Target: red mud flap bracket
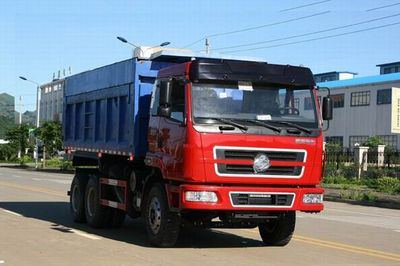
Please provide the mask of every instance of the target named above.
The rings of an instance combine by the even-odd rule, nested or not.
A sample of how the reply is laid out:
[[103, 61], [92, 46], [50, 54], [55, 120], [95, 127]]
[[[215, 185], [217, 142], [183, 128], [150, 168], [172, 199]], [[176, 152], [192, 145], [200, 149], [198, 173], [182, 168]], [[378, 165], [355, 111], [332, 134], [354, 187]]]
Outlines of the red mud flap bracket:
[[[127, 182], [123, 180], [110, 179], [106, 178], [100, 178], [100, 204], [104, 206], [107, 206], [113, 208], [120, 209], [126, 211], [127, 207]], [[105, 198], [107, 194], [106, 192], [110, 189], [106, 187], [118, 187], [123, 188], [123, 202], [113, 201], [106, 198]]]

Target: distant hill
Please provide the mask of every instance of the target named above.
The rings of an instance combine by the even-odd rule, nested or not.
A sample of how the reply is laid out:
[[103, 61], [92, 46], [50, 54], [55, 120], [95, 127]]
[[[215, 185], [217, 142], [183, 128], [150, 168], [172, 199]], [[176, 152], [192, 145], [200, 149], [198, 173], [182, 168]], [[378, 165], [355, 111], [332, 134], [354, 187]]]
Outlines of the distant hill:
[[[32, 125], [36, 125], [36, 111], [25, 111], [22, 115], [22, 123], [27, 123]], [[18, 124], [19, 122], [19, 112], [15, 111], [15, 124]]]
[[[0, 139], [4, 139], [6, 131], [10, 128], [14, 126], [19, 123], [19, 112], [16, 112], [15, 109], [14, 97], [6, 93], [1, 93], [0, 96]], [[22, 123], [28, 123], [36, 126], [36, 111], [27, 111], [22, 114]]]
[[8, 129], [13, 127], [14, 126], [15, 126], [14, 120], [1, 115], [0, 116], [0, 139], [4, 139], [5, 138], [5, 134]]
[[22, 122], [24, 123], [28, 123], [34, 125], [36, 125], [36, 111], [27, 111], [22, 114]]
[[14, 118], [14, 112], [15, 108], [14, 101], [14, 97], [6, 93], [1, 93], [0, 96], [0, 116], [11, 118]]
[[5, 133], [7, 130], [15, 125], [14, 121], [15, 117], [15, 114], [14, 97], [6, 93], [1, 93], [0, 96], [0, 139], [2, 139], [5, 137]]

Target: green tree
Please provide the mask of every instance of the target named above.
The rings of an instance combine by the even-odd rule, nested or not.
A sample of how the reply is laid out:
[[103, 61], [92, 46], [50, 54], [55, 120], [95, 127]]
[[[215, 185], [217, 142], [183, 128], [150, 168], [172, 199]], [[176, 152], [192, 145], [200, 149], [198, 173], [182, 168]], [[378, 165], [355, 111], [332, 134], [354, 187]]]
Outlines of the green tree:
[[372, 136], [370, 137], [361, 145], [366, 146], [372, 148], [377, 148], [378, 145], [380, 145], [384, 144], [383, 140], [380, 137], [376, 136]]
[[16, 157], [17, 150], [12, 145], [8, 144], [4, 144], [0, 145], [0, 160], [2, 160], [9, 161], [15, 157]]
[[46, 150], [46, 153], [52, 154], [54, 151], [63, 149], [62, 148], [62, 127], [60, 122], [56, 121], [46, 121], [48, 122], [44, 122], [42, 126], [38, 129], [38, 136]]
[[24, 155], [27, 148], [31, 148], [31, 145], [29, 141], [29, 130], [30, 126], [27, 124], [22, 124], [14, 127], [8, 130], [6, 133], [5, 139], [10, 142], [9, 143], [10, 146], [16, 153], [20, 148], [22, 155]]
[[[378, 145], [385, 145], [384, 141], [379, 137], [377, 136], [371, 136], [361, 145], [366, 146], [370, 148], [370, 151], [377, 151]], [[392, 147], [388, 146], [386, 146], [385, 149], [386, 152], [390, 152], [392, 151]]]

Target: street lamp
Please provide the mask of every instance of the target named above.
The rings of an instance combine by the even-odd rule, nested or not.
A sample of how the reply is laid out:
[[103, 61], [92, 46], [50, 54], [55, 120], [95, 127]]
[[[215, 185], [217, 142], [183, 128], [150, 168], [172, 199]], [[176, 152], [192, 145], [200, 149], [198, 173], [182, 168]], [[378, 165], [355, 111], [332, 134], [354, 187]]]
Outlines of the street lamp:
[[[36, 110], [36, 128], [39, 128], [40, 124], [40, 105], [39, 107], [40, 101], [40, 84], [27, 78], [23, 76], [19, 76], [20, 79], [25, 81], [33, 83], [36, 85], [37, 85]], [[39, 153], [38, 144], [38, 139], [36, 136], [34, 156], [35, 158], [35, 168], [38, 168], [38, 151]]]
[[170, 42], [164, 42], [158, 45], [150, 47], [143, 51], [143, 49], [141, 47], [130, 42], [124, 38], [120, 36], [117, 36], [117, 39], [122, 42], [125, 43], [129, 44], [134, 47], [139, 49], [144, 56], [144, 54], [145, 52], [150, 49], [157, 47], [162, 47], [166, 46], [170, 44]]

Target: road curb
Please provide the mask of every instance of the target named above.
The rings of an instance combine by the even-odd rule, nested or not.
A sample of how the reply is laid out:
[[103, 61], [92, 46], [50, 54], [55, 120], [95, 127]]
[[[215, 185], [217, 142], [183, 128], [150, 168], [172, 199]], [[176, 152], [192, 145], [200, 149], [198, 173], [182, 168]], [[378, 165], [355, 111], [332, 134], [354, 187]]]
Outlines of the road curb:
[[400, 202], [399, 200], [384, 198], [379, 198], [378, 196], [378, 199], [374, 201], [364, 200], [356, 200], [343, 198], [341, 195], [341, 192], [346, 191], [350, 191], [350, 190], [326, 188], [325, 187], [324, 200], [329, 201], [346, 203], [356, 205], [368, 206], [384, 208], [393, 209], [400, 209]]
[[5, 164], [1, 165], [0, 164], [0, 168], [4, 167], [5, 168], [11, 168], [25, 170], [29, 171], [44, 172], [50, 173], [67, 174], [72, 174], [76, 171], [74, 170], [69, 170], [51, 169], [33, 168], [31, 167], [17, 164], [13, 164], [3, 165]]

